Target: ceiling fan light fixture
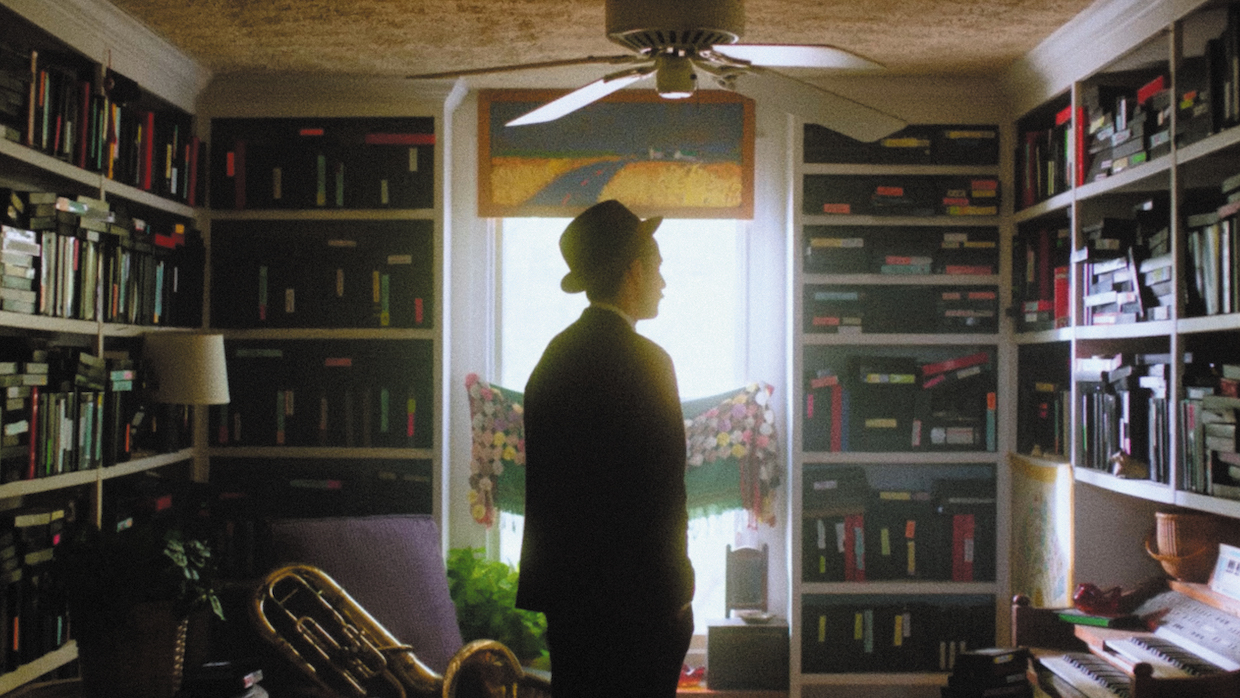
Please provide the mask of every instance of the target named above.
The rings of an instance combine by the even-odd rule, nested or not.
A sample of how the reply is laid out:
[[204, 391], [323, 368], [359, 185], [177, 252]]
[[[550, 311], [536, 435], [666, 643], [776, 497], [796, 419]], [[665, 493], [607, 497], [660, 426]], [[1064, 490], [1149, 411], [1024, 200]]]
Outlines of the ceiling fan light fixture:
[[669, 99], [684, 99], [692, 96], [696, 88], [696, 74], [691, 60], [686, 56], [670, 54], [659, 54], [656, 58], [656, 91], [661, 97]]

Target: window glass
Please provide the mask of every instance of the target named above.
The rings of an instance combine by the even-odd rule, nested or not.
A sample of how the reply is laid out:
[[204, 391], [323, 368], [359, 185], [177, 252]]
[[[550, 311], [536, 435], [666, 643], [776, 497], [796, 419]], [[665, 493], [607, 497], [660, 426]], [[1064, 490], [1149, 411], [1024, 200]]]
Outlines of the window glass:
[[[661, 269], [667, 284], [657, 318], [639, 322], [636, 329], [668, 351], [675, 364], [682, 401], [728, 392], [740, 387], [744, 379], [744, 358], [741, 353], [745, 314], [744, 221], [679, 219], [664, 221], [655, 236], [664, 262]], [[568, 269], [558, 250], [558, 239], [569, 219], [503, 219], [500, 238], [499, 321], [499, 385], [521, 391], [549, 340], [578, 317], [587, 303], [584, 294], [564, 294], [558, 283]], [[704, 633], [706, 619], [723, 617], [724, 551], [748, 519], [739, 509], [690, 522], [690, 555], [698, 576], [694, 607], [699, 633]], [[519, 558], [523, 517], [501, 513], [498, 526], [500, 558], [515, 566]]]

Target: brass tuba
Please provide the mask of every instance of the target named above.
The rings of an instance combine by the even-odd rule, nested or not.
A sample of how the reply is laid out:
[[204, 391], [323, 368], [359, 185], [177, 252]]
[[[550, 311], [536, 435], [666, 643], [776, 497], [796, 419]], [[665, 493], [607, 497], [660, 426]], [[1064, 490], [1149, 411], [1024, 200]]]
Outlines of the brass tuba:
[[469, 643], [455, 655], [442, 677], [419, 660], [408, 645], [400, 643], [325, 572], [309, 565], [291, 565], [277, 569], [267, 575], [254, 592], [250, 612], [258, 632], [307, 675], [327, 689], [362, 698], [408, 698], [412, 696], [455, 698], [459, 692], [512, 695], [537, 693], [549, 695], [549, 681], [541, 676], [526, 674], [510, 651], [504, 645], [487, 639]]

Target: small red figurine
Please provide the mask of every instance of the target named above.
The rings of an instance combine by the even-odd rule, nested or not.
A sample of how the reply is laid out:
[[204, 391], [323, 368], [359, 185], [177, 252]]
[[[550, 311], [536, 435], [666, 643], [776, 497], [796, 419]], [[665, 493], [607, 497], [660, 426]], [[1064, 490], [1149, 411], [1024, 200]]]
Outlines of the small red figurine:
[[1104, 591], [1092, 583], [1083, 583], [1078, 585], [1073, 598], [1076, 608], [1086, 613], [1097, 615], [1118, 615], [1122, 591], [1121, 588], [1117, 586]]

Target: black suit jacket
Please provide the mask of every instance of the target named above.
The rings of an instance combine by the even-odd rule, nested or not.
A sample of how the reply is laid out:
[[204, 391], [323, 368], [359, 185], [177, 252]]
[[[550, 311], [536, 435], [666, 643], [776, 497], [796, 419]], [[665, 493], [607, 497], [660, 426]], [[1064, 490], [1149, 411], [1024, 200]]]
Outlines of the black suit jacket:
[[687, 519], [684, 481], [686, 453], [685, 431], [674, 370], [670, 357], [658, 345], [635, 332], [621, 316], [609, 310], [591, 307], [548, 345], [524, 392], [526, 448], [526, 506], [517, 605], [530, 610], [547, 611], [596, 608], [599, 604], [673, 613], [693, 598], [693, 570], [687, 556]]

